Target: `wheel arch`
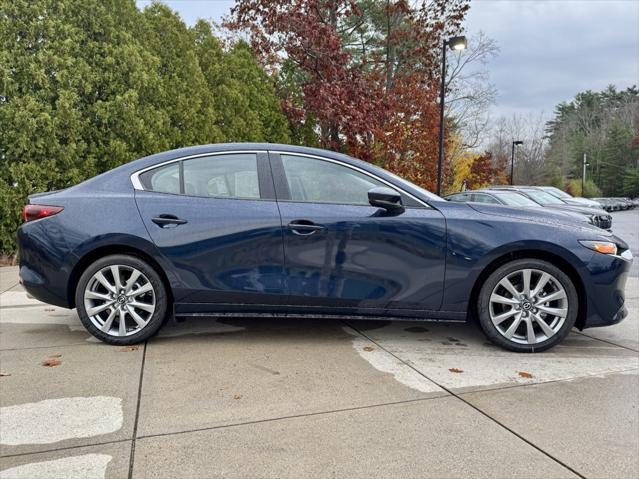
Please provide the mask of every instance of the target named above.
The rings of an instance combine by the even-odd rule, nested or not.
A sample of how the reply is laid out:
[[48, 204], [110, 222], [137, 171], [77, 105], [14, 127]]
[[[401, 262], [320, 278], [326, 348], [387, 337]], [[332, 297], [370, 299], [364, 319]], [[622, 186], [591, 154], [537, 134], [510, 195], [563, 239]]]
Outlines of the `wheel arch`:
[[578, 300], [578, 312], [575, 327], [581, 330], [583, 329], [587, 315], [587, 302], [584, 285], [575, 267], [568, 261], [558, 254], [544, 250], [534, 249], [522, 249], [508, 252], [501, 255], [493, 260], [487, 265], [483, 269], [475, 281], [470, 296], [468, 311], [468, 320], [473, 321], [477, 319], [477, 304], [479, 293], [483, 284], [491, 273], [503, 265], [514, 260], [525, 259], [535, 259], [544, 260], [558, 266], [572, 281], [577, 292]]
[[134, 256], [148, 263], [159, 275], [165, 288], [167, 294], [168, 308], [172, 306], [174, 300], [171, 285], [167, 276], [164, 270], [158, 262], [148, 253], [139, 248], [126, 244], [110, 244], [97, 247], [87, 252], [77, 261], [72, 270], [69, 279], [67, 289], [67, 299], [71, 308], [75, 308], [75, 293], [80, 278], [87, 267], [100, 258], [114, 254], [122, 254]]

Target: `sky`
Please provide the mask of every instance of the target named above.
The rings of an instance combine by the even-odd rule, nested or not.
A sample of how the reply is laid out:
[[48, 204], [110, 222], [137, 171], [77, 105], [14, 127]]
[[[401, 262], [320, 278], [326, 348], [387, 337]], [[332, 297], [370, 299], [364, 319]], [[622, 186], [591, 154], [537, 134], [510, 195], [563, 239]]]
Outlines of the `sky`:
[[[498, 96], [490, 111], [492, 119], [519, 114], [550, 117], [557, 103], [571, 100], [577, 92], [588, 90], [599, 91], [614, 83], [620, 90], [639, 83], [639, 0], [472, 0], [465, 24], [465, 33], [469, 36], [481, 31], [496, 41], [500, 49], [499, 55], [488, 64], [490, 80], [497, 88]], [[185, 22], [192, 25], [199, 17], [219, 22], [229, 11], [235, 2], [231, 0], [165, 0], [164, 2], [179, 13]], [[136, 0], [139, 8], [150, 4], [152, 0]]]

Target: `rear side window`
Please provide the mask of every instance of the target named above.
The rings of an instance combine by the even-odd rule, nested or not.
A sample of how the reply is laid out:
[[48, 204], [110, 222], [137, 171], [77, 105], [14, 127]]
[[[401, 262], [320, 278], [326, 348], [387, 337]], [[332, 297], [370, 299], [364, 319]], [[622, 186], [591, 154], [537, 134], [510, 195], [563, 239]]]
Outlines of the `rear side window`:
[[468, 194], [455, 194], [457, 195], [453, 195], [446, 198], [450, 201], [457, 202], [467, 202], [469, 199], [470, 195]]
[[232, 155], [220, 155], [190, 159], [183, 162], [184, 176], [184, 193], [191, 196], [210, 197], [258, 199], [260, 195], [258, 175], [257, 159], [255, 154], [234, 154]]
[[177, 162], [150, 170], [139, 175], [140, 182], [145, 190], [163, 193], [182, 194], [189, 196], [227, 198], [260, 199], [260, 192], [258, 174], [257, 158], [255, 154], [229, 154], [194, 158]]
[[139, 179], [145, 190], [153, 191], [163, 193], [180, 194], [180, 185], [179, 162], [174, 163], [147, 171], [139, 175]]
[[473, 194], [472, 197], [472, 201], [475, 202], [493, 204], [499, 204], [499, 202], [493, 198], [487, 195], [483, 194]]

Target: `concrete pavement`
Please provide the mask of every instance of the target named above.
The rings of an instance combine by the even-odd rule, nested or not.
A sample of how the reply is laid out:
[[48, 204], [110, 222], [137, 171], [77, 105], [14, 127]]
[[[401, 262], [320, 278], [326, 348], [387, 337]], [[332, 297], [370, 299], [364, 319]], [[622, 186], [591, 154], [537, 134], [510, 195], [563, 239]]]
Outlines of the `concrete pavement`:
[[639, 477], [639, 278], [630, 278], [627, 288], [631, 316], [614, 327], [574, 332], [559, 346], [543, 354], [517, 355], [492, 346], [473, 325], [397, 322], [242, 319], [219, 321], [203, 319], [168, 325], [159, 336], [138, 347], [124, 348], [100, 344], [87, 334], [74, 313], [30, 300], [16, 285], [16, 269], [0, 269], [0, 478], [289, 477]]

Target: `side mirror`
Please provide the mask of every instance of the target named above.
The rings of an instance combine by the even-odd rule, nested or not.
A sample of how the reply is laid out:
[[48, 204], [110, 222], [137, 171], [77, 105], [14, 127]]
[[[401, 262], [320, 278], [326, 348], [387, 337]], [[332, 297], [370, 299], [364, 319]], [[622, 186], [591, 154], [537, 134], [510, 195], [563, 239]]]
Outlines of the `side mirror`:
[[385, 209], [390, 212], [400, 212], [404, 210], [400, 193], [388, 187], [375, 187], [368, 191], [368, 197], [369, 203], [373, 206]]

